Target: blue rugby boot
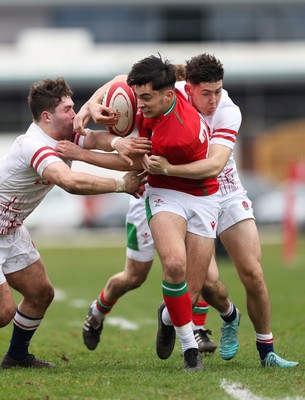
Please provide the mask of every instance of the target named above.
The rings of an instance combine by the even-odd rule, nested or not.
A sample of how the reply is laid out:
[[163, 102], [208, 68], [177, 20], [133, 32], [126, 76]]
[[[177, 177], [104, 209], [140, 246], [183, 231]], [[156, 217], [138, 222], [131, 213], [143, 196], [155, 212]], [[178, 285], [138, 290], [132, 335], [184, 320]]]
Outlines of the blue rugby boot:
[[297, 362], [292, 361], [288, 361], [282, 358], [275, 353], [273, 352], [269, 352], [264, 360], [261, 360], [261, 364], [263, 367], [267, 367], [272, 366], [283, 368], [289, 368], [294, 367], [299, 365], [299, 363]]
[[219, 349], [221, 357], [225, 360], [229, 360], [233, 358], [236, 354], [238, 350], [239, 343], [238, 342], [238, 329], [240, 322], [241, 315], [240, 311], [236, 308], [236, 319], [231, 322], [227, 322], [223, 321], [223, 325], [221, 329], [222, 335], [220, 340], [220, 344]]

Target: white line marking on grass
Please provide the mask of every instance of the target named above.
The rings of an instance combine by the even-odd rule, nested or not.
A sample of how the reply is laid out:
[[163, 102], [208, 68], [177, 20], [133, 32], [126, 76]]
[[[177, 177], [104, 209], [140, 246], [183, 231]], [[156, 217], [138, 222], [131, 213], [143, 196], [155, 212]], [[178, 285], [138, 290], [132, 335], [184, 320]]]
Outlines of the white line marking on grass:
[[72, 299], [70, 302], [70, 303], [73, 308], [82, 309], [86, 309], [87, 311], [88, 305], [88, 301], [87, 301], [83, 299]]
[[238, 400], [263, 400], [263, 398], [259, 397], [258, 397], [253, 394], [246, 388], [241, 383], [235, 382], [229, 382], [226, 380], [222, 380], [221, 382], [221, 386], [224, 391], [235, 399]]
[[55, 288], [55, 295], [54, 300], [57, 301], [62, 301], [66, 299], [66, 295], [65, 291], [61, 290], [63, 289]]
[[128, 320], [124, 318], [118, 317], [108, 317], [105, 319], [105, 323], [112, 326], [117, 326], [124, 330], [139, 330], [139, 325]]
[[[230, 382], [225, 379], [221, 381], [221, 386], [224, 391], [229, 395], [235, 399], [238, 400], [271, 400], [271, 398], [265, 397], [259, 397], [250, 392], [244, 385], [238, 382]], [[303, 397], [302, 397], [296, 396], [298, 397], [287, 397], [277, 400], [305, 400]]]

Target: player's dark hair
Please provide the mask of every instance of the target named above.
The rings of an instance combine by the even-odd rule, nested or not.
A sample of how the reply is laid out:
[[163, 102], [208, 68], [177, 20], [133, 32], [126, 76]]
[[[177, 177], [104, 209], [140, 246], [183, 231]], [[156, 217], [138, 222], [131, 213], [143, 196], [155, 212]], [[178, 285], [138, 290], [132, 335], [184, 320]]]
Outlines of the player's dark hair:
[[142, 85], [148, 83], [152, 83], [152, 89], [155, 90], [167, 89], [169, 88], [173, 89], [176, 81], [175, 73], [175, 69], [174, 65], [167, 60], [163, 61], [159, 53], [159, 57], [152, 55], [148, 57], [141, 60], [133, 65], [131, 70], [128, 75], [127, 79], [127, 83], [129, 86], [138, 85]]
[[53, 113], [61, 101], [63, 97], [71, 97], [73, 93], [70, 87], [64, 78], [60, 77], [54, 80], [50, 79], [45, 79], [38, 82], [33, 83], [30, 87], [28, 98], [28, 104], [34, 120], [36, 121], [40, 121], [42, 112], [47, 111]]
[[205, 52], [204, 54], [199, 55], [192, 58], [186, 62], [186, 81], [195, 84], [199, 84], [203, 82], [210, 82], [208, 83], [217, 82], [223, 80], [224, 74], [224, 69], [222, 63], [214, 56]]

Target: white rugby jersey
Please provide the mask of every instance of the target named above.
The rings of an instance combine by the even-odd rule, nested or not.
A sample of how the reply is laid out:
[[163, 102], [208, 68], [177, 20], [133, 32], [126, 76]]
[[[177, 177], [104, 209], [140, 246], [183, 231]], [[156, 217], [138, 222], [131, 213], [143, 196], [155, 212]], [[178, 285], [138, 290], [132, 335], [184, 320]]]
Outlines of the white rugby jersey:
[[[70, 168], [72, 163], [69, 159], [64, 161], [56, 154], [55, 147], [58, 142], [44, 133], [35, 123], [32, 123], [26, 133], [16, 138], [16, 139], [7, 153], [0, 161], [0, 235], [6, 235], [14, 232], [41, 202], [46, 195], [55, 185], [42, 177], [44, 169], [49, 165], [55, 162], [65, 162]], [[82, 146], [85, 138], [77, 134], [73, 136], [72, 141]]]
[[[222, 93], [221, 98], [215, 111], [211, 116], [202, 115], [210, 127], [210, 145], [219, 144], [226, 146], [232, 149], [232, 152], [225, 167], [218, 177], [219, 185], [220, 185], [219, 190], [222, 195], [224, 195], [239, 189], [243, 190], [237, 169], [233, 154], [233, 150], [237, 137], [238, 131], [240, 127], [242, 118], [239, 107], [233, 103], [226, 90], [222, 89]], [[186, 81], [176, 82], [176, 88], [182, 92], [187, 99], [188, 97], [184, 89]]]

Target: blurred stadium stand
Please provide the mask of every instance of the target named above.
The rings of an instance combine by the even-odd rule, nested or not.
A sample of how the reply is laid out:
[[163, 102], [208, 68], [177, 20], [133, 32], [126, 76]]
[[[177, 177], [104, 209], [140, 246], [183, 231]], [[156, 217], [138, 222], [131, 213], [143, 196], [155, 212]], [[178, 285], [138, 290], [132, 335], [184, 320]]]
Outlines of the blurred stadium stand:
[[240, 132], [239, 145], [242, 149], [241, 166], [246, 169], [255, 169], [255, 158], [252, 152], [254, 139], [265, 132], [274, 133], [272, 128], [286, 122], [303, 117], [305, 100], [305, 0], [292, 0], [288, 3], [283, 0], [190, 0], [186, 3], [182, 0], [102, 0], [43, 0], [0, 0], [0, 133], [21, 133], [30, 121], [26, 99], [30, 83], [45, 77], [64, 76], [73, 87], [76, 110], [88, 99], [95, 89], [117, 74], [128, 72], [132, 64], [145, 56], [159, 52], [173, 62], [182, 64], [186, 59], [205, 51], [213, 53], [225, 64], [225, 85], [234, 101], [240, 106], [243, 116], [243, 121]]

